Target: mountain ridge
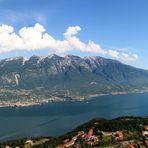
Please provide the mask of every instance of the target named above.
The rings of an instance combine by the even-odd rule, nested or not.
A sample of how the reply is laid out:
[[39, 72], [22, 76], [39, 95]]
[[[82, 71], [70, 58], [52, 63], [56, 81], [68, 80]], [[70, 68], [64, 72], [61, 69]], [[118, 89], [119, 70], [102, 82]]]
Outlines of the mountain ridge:
[[90, 56], [82, 57], [71, 55], [67, 55], [63, 57], [62, 57], [55, 54], [45, 57], [38, 56], [34, 55], [29, 58], [20, 57], [10, 58], [4, 59], [0, 61], [0, 100], [10, 100], [14, 101], [15, 100], [19, 101], [26, 100], [49, 100], [52, 98], [53, 102], [55, 97], [61, 98], [68, 99], [84, 98], [88, 96], [107, 94], [123, 93], [128, 92], [139, 92], [148, 90], [148, 71], [130, 66], [122, 63], [116, 60], [108, 59], [102, 57], [96, 56]]

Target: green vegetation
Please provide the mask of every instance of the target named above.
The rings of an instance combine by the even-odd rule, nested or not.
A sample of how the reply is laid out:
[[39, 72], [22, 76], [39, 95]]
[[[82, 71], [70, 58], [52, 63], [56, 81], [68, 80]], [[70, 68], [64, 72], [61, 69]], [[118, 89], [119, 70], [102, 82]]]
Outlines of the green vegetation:
[[37, 56], [33, 56], [24, 63], [23, 57], [15, 58], [11, 60], [4, 60], [0, 61], [0, 94], [0, 99], [6, 101], [6, 100], [11, 101], [15, 100], [16, 102], [18, 101], [41, 100], [53, 99], [53, 97], [56, 102], [61, 100], [55, 97], [61, 98], [65, 98], [67, 100], [81, 100], [90, 96], [91, 95], [98, 95], [105, 94], [120, 93], [143, 92], [148, 91], [148, 71], [135, 68], [121, 63], [117, 61], [100, 57], [87, 57], [83, 58], [75, 56], [68, 56], [64, 58], [54, 55], [42, 59]]
[[[68, 139], [69, 142], [73, 137], [77, 136], [76, 140], [75, 140], [73, 146], [72, 144], [71, 148], [75, 148], [76, 146], [81, 148], [94, 147], [104, 147], [109, 146], [116, 147], [124, 145], [128, 143], [134, 145], [142, 147], [146, 147], [144, 140], [145, 141], [146, 140], [142, 133], [144, 130], [145, 125], [148, 125], [148, 119], [147, 117], [143, 118], [139, 117], [121, 117], [114, 119], [110, 120], [98, 118], [92, 120], [78, 127], [73, 131], [62, 136], [56, 137], [44, 137], [30, 138], [29, 144], [27, 141], [27, 138], [23, 139], [4, 142], [0, 144], [0, 147], [3, 148], [4, 146], [9, 145], [10, 147], [14, 147], [18, 146], [24, 148], [55, 148], [59, 145], [65, 145], [64, 140]], [[92, 137], [88, 139], [87, 135], [90, 131], [91, 129], [93, 130]], [[123, 139], [118, 139], [118, 137], [116, 134], [118, 130], [121, 135], [123, 135]], [[87, 142], [91, 142], [92, 145], [88, 145]], [[94, 137], [98, 139], [98, 140], [93, 139]]]

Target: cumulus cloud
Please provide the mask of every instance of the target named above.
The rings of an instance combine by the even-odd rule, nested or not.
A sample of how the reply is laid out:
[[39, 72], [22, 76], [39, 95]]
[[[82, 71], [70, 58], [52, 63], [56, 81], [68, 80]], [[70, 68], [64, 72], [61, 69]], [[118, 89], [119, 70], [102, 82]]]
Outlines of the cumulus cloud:
[[121, 55], [121, 59], [126, 62], [130, 61], [134, 61], [138, 59], [138, 55], [136, 54], [132, 54], [122, 53]]
[[118, 58], [119, 54], [119, 52], [114, 50], [108, 50], [108, 54], [112, 57], [114, 58]]
[[73, 36], [77, 34], [79, 30], [80, 32], [81, 30], [80, 26], [75, 26], [73, 27], [68, 27], [68, 28], [64, 34], [65, 38], [67, 38], [68, 40], [68, 38]]
[[68, 52], [66, 51], [74, 50], [78, 50], [82, 52], [87, 52], [99, 54], [107, 56], [118, 59], [120, 58], [125, 61], [133, 61], [138, 59], [138, 55], [134, 54], [120, 53], [119, 51], [113, 50], [108, 50], [101, 47], [101, 45], [97, 44], [92, 41], [88, 41], [87, 43], [81, 41], [77, 36], [78, 32], [82, 30], [80, 26], [72, 26], [68, 27], [66, 31], [63, 35], [64, 35], [64, 39], [62, 40], [58, 40], [53, 37], [48, 33], [47, 33], [45, 28], [41, 25], [38, 23], [31, 27], [24, 27], [19, 30], [17, 34], [12, 26], [5, 25], [1, 25], [0, 28], [0, 53], [4, 53], [16, 51], [27, 50], [27, 51], [34, 50], [47, 50], [51, 53], [58, 53], [62, 54]]

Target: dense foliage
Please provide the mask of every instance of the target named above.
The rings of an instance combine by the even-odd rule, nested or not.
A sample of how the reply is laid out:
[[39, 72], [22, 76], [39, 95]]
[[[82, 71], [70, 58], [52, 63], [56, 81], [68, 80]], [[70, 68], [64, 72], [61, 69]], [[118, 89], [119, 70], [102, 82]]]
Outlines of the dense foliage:
[[[89, 129], [93, 127], [95, 128], [95, 135], [99, 135], [99, 132], [102, 131], [111, 132], [120, 131], [127, 131], [127, 133], [128, 133], [126, 138], [128, 139], [129, 131], [132, 132], [133, 130], [133, 132], [129, 138], [129, 140], [132, 138], [137, 138], [138, 139], [141, 134], [139, 134], [143, 129], [143, 125], [148, 125], [148, 117], [143, 118], [139, 117], [121, 117], [114, 119], [110, 120], [99, 118], [94, 119], [78, 127], [73, 131], [62, 136], [56, 137], [46, 137], [47, 138], [51, 139], [50, 140], [41, 144], [32, 147], [35, 148], [54, 148], [58, 145], [62, 143], [64, 139], [70, 139], [77, 134], [78, 131], [81, 131], [88, 132]], [[14, 140], [12, 141], [2, 142], [0, 145], [3, 148], [4, 145], [9, 145], [13, 147], [16, 146], [24, 147], [23, 146], [27, 138], [23, 138], [25, 139]], [[105, 144], [106, 143], [112, 143], [114, 142], [113, 139], [103, 139], [99, 144], [100, 146]], [[77, 143], [81, 145], [82, 148], [85, 147], [89, 147], [85, 145], [81, 139], [80, 140], [79, 138]], [[39, 141], [43, 139], [44, 137], [40, 137], [36, 138], [30, 138], [35, 141]]]
[[100, 57], [85, 57], [83, 58], [76, 56], [69, 55], [65, 57], [60, 57], [56, 55], [54, 55], [43, 58], [37, 56], [33, 56], [29, 59], [25, 61], [24, 57], [19, 57], [12, 59], [7, 59], [0, 61], [0, 87], [1, 99], [15, 99], [19, 98], [26, 99], [33, 98], [46, 99], [51, 97], [56, 96], [69, 99], [76, 99], [76, 97], [80, 98], [80, 96], [85, 97], [89, 95], [100, 94], [106, 94], [114, 92], [121, 92], [142, 91], [148, 87], [148, 71], [135, 68], [121, 63], [117, 61]]

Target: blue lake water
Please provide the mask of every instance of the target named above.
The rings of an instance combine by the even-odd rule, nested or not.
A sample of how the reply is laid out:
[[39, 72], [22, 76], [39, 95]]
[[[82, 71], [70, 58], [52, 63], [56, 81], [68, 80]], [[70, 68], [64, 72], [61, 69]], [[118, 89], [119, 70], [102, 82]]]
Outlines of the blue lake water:
[[61, 135], [72, 130], [81, 124], [93, 118], [98, 117], [102, 117], [110, 119], [116, 117], [125, 115], [144, 116], [148, 116], [148, 92], [143, 94], [131, 94], [121, 95], [107, 96], [97, 97], [87, 102], [69, 102], [51, 103], [44, 105], [35, 106], [27, 107], [10, 107], [0, 108], [0, 141], [19, 138], [25, 137], [40, 136], [54, 136]]

